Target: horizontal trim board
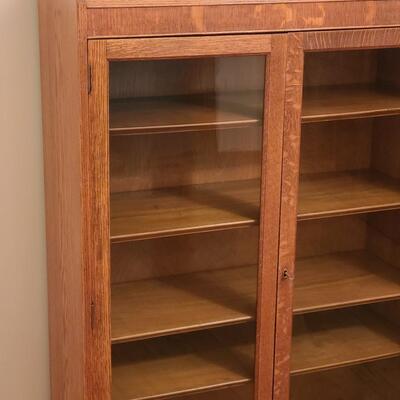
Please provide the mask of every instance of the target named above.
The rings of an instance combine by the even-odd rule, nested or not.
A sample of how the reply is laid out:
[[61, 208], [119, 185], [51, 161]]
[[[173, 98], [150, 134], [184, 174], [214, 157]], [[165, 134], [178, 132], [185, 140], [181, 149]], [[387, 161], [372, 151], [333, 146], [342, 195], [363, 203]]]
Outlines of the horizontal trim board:
[[133, 39], [111, 40], [107, 41], [107, 55], [108, 59], [112, 60], [172, 58], [183, 57], [196, 57], [229, 55], [268, 54], [271, 50], [271, 35], [245, 35], [243, 36], [230, 36], [206, 37], [155, 38]]
[[383, 28], [381, 29], [357, 30], [322, 32], [310, 32], [304, 34], [304, 49], [307, 51], [319, 51], [350, 50], [362, 48], [368, 49], [394, 47], [400, 46], [400, 28]]
[[93, 38], [139, 36], [149, 36], [240, 33], [327, 29], [334, 29], [396, 26], [400, 25], [398, 17], [400, 10], [400, 4], [398, 0], [377, 1], [364, 0], [355, 2], [347, 1], [341, 3], [324, 1], [301, 3], [294, 2], [290, 4], [248, 4], [168, 7], [150, 7], [90, 8], [87, 13], [88, 37]]
[[[233, 5], [242, 4], [246, 5], [263, 4], [280, 4], [303, 3], [308, 3], [315, 2], [315, 0], [86, 0], [87, 8], [108, 8], [131, 7], [162, 7], [193, 6], [216, 5]], [[346, 2], [353, 1], [355, 0], [320, 0], [320, 2]], [[380, 2], [385, 0], [376, 0]]]

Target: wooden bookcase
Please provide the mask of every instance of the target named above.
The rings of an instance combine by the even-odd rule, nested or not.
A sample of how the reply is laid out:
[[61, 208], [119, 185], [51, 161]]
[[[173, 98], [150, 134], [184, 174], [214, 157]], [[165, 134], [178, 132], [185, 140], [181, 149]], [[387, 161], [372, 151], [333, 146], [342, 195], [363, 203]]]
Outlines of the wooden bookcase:
[[253, 0], [39, 0], [44, 120], [52, 400], [151, 400], [160, 399], [205, 400], [342, 400], [396, 400], [400, 393], [400, 187], [400, 3], [391, 0], [369, 1], [338, 0], [303, 1]]

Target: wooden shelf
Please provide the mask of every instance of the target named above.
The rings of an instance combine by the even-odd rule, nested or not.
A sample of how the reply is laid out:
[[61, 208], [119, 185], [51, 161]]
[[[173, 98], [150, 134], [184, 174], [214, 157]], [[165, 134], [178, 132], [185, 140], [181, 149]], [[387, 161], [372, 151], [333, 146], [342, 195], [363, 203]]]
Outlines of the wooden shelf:
[[113, 400], [137, 400], [163, 398], [181, 394], [189, 394], [219, 388], [224, 388], [252, 381], [254, 373], [254, 348], [255, 334], [254, 329], [247, 326], [240, 326], [167, 337], [125, 344], [115, 345], [113, 349]]
[[388, 359], [354, 366], [315, 373], [295, 376], [291, 380], [291, 400], [304, 400], [317, 399], [321, 398], [321, 393], [324, 393], [323, 400], [336, 400], [340, 399], [351, 400], [398, 400], [400, 392], [400, 382], [399, 378], [400, 370], [400, 358], [392, 358]]
[[152, 134], [157, 133], [194, 131], [236, 128], [243, 128], [261, 123], [263, 100], [262, 92], [240, 92], [217, 96], [213, 94], [184, 96], [175, 96], [114, 100], [110, 101], [110, 133], [114, 135], [129, 134]]
[[257, 180], [219, 183], [198, 185], [147, 191], [120, 193], [111, 195], [111, 238], [113, 242], [170, 236], [184, 234], [237, 228], [250, 226], [258, 223], [260, 210], [260, 182]]
[[[174, 333], [193, 331], [213, 327], [246, 322], [255, 319], [256, 292], [257, 288], [257, 267], [252, 266], [174, 276], [165, 278], [140, 281], [114, 285], [112, 289], [112, 337], [114, 343], [124, 342]], [[334, 254], [324, 256], [301, 259], [296, 262], [296, 270], [294, 302], [294, 314], [300, 314], [400, 298], [400, 271], [368, 253], [360, 251]]]
[[302, 121], [303, 123], [346, 119], [372, 117], [400, 114], [400, 91], [386, 90], [370, 86], [350, 86], [309, 87], [304, 90]]
[[294, 322], [291, 367], [292, 374], [297, 374], [316, 371], [391, 357], [400, 354], [400, 332], [398, 327], [391, 324], [383, 318], [364, 307], [337, 311], [332, 311], [296, 316]]
[[250, 400], [254, 398], [254, 383], [252, 382], [250, 383], [237, 385], [226, 388], [220, 389], [209, 390], [205, 392], [201, 392], [196, 394], [186, 395], [182, 395], [177, 398], [180, 400], [237, 400]]
[[[245, 227], [257, 224], [259, 220], [260, 184], [259, 180], [241, 181], [188, 186], [147, 191], [116, 193], [111, 195], [111, 237], [114, 242], [147, 238], [163, 237], [175, 235]], [[299, 220], [313, 219], [395, 209], [400, 208], [400, 182], [385, 175], [371, 171], [351, 171], [303, 175], [300, 184], [298, 215]]]
[[357, 305], [400, 298], [400, 269], [390, 266], [372, 254], [365, 251], [357, 251], [355, 252], [346, 252], [308, 258], [298, 259], [296, 263], [296, 272], [294, 296], [294, 313], [298, 314]]
[[246, 322], [254, 319], [256, 311], [257, 266], [251, 266], [188, 274], [156, 279], [119, 284], [112, 287], [112, 338], [114, 343], [122, 342], [174, 333], [193, 331], [213, 327]]
[[348, 172], [340, 172], [303, 175], [300, 179], [300, 183], [298, 213], [298, 219], [301, 220], [328, 217], [393, 209], [400, 207], [400, 182], [382, 174], [370, 171], [350, 171]]

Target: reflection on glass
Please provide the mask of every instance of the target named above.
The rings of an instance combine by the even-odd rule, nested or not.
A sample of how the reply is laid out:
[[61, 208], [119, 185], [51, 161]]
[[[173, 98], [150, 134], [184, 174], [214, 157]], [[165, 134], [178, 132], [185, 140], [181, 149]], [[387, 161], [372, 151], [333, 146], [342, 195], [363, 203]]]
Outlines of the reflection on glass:
[[228, 397], [234, 400], [251, 400], [253, 395], [260, 201], [261, 150], [262, 145], [265, 74], [265, 57], [254, 56], [112, 63], [110, 67], [110, 156], [112, 273], [113, 400], [145, 399], [190, 393], [186, 400], [217, 400]]
[[399, 78], [400, 54], [398, 49], [309, 53], [305, 56], [303, 118], [301, 148], [299, 214], [291, 365], [291, 400], [326, 399], [367, 400], [396, 399], [400, 397], [400, 387], [396, 376], [400, 371], [399, 299], [400, 295], [400, 265], [397, 258], [400, 220], [400, 168], [397, 160], [400, 147], [400, 82]]

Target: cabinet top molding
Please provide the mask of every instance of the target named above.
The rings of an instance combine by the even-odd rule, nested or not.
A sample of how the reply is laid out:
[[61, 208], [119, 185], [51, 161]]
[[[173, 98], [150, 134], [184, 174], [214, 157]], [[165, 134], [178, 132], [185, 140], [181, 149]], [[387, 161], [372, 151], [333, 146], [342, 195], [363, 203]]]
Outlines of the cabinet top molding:
[[400, 27], [400, 1], [396, 0], [243, 0], [85, 0], [81, 0], [80, 7], [88, 38], [100, 38], [154, 36], [198, 35], [215, 34], [255, 33], [342, 29], [374, 28], [379, 27]]
[[[131, 7], [166, 7], [171, 6], [175, 7], [180, 6], [204, 6], [209, 5], [213, 6], [222, 5], [243, 5], [266, 4], [282, 4], [305, 3], [317, 3], [334, 2], [338, 3], [349, 2], [354, 2], [354, 0], [86, 0], [86, 4], [88, 8], [108, 8]], [[378, 1], [386, 1], [384, 0], [375, 0]], [[357, 0], [361, 2], [365, 0]]]

